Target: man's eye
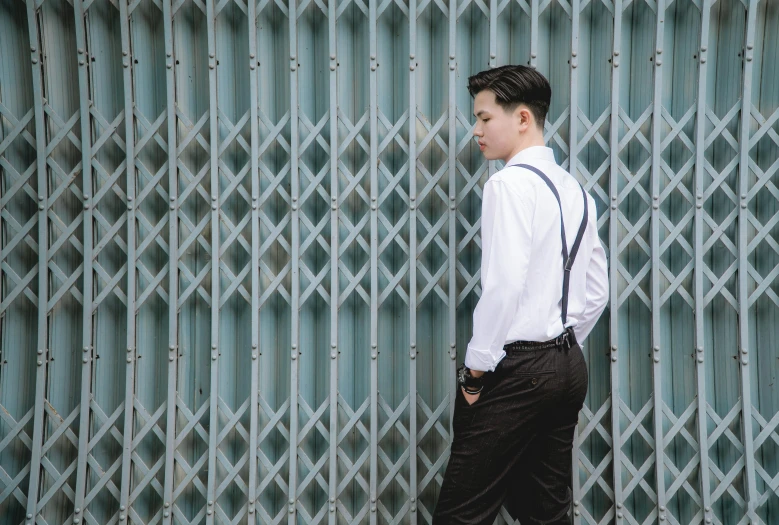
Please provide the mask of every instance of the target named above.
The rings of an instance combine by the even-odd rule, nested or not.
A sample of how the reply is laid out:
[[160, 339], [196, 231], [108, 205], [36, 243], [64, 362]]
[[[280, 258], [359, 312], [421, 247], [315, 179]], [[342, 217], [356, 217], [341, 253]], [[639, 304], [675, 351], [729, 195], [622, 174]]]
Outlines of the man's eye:
[[487, 122], [491, 119], [488, 118], [483, 119], [481, 120], [486, 123]]

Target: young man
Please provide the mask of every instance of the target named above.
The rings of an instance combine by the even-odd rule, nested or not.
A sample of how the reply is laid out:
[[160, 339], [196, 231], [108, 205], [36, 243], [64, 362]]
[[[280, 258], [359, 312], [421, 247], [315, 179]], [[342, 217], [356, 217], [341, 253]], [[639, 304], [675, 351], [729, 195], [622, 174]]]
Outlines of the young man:
[[598, 236], [596, 206], [577, 181], [556, 163], [552, 150], [544, 146], [543, 126], [551, 99], [551, 86], [541, 73], [524, 66], [504, 66], [470, 76], [468, 90], [474, 98], [475, 135], [486, 160], [504, 160], [506, 167], [489, 178], [483, 190], [481, 229], [482, 234], [481, 297], [474, 312], [473, 333], [463, 365], [458, 371], [451, 453], [433, 521], [434, 525], [461, 524], [492, 524], [502, 505], [523, 525], [539, 524], [554, 525], [571, 523], [572, 442], [587, 390], [588, 376], [580, 345], [592, 329], [608, 300], [607, 260]]

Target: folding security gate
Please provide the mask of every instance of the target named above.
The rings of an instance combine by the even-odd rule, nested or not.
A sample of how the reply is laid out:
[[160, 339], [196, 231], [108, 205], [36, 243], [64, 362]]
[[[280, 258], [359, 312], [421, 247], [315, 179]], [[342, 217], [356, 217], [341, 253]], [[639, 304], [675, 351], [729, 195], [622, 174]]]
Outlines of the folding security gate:
[[576, 443], [573, 512], [576, 524], [779, 524], [778, 252], [779, 104], [779, 3], [772, 0], [168, 0], [0, 0], [0, 523], [429, 523], [447, 459], [454, 369], [464, 356], [479, 288], [480, 187], [499, 166], [483, 162], [471, 136], [471, 101], [465, 88], [468, 75], [497, 64], [526, 63], [539, 68], [553, 83], [553, 99], [546, 135], [558, 158], [596, 198], [601, 236], [610, 257], [611, 304], [585, 346], [591, 384]]

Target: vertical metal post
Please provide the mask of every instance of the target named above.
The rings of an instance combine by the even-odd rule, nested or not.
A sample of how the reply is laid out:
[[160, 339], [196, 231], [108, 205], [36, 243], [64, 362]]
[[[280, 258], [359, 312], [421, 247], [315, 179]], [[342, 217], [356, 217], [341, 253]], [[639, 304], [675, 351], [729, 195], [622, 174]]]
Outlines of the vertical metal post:
[[377, 209], [378, 187], [378, 144], [379, 140], [377, 125], [378, 116], [377, 83], [377, 0], [369, 0], [369, 42], [370, 60], [369, 93], [370, 151], [370, 196], [371, 200], [370, 225], [370, 318], [371, 365], [370, 370], [370, 511], [370, 525], [377, 525], [378, 436], [378, 295], [378, 213]]
[[[570, 149], [569, 162], [569, 171], [584, 186], [586, 182], [577, 174], [579, 149], [578, 136], [579, 111], [578, 104], [578, 59], [581, 10], [580, 5], [580, 0], [572, 0], [571, 5], [572, 11], [571, 16], [572, 30], [570, 68], [570, 113], [569, 122], [570, 128], [569, 145]], [[579, 525], [581, 521], [578, 498], [580, 487], [579, 464], [580, 438], [578, 428], [574, 433], [572, 461], [572, 477], [573, 507], [572, 511], [574, 525]]]
[[695, 176], [694, 246], [695, 258], [694, 286], [696, 363], [697, 395], [697, 425], [700, 460], [700, 492], [703, 504], [705, 523], [712, 523], [711, 494], [709, 460], [707, 400], [706, 387], [706, 368], [704, 362], [704, 346], [705, 342], [704, 325], [704, 301], [703, 270], [703, 238], [704, 218], [702, 209], [703, 203], [704, 184], [703, 180], [705, 167], [707, 64], [708, 38], [712, 0], [702, 0], [702, 11], [701, 34], [699, 53], [699, 66], [695, 142], [696, 149]]
[[78, 50], [78, 72], [81, 137], [84, 239], [83, 246], [83, 299], [82, 340], [81, 393], [79, 419], [77, 477], [74, 501], [75, 505], [73, 523], [78, 524], [82, 519], [87, 479], [87, 457], [89, 453], [90, 429], [89, 431], [90, 413], [89, 403], [91, 396], [93, 346], [92, 348], [93, 257], [92, 253], [93, 235], [92, 227], [93, 217], [91, 206], [92, 171], [91, 164], [92, 160], [91, 141], [89, 79], [88, 75], [89, 51], [87, 44], [84, 4], [82, 0], [74, 0], [75, 31]]
[[[163, 525], [168, 525], [172, 522], [171, 515], [173, 503], [174, 463], [176, 444], [177, 353], [176, 350], [178, 338], [178, 222], [177, 218], [178, 212], [177, 153], [178, 152], [175, 91], [175, 74], [173, 68], [168, 68], [166, 76], [168, 158], [170, 211], [169, 218], [169, 265], [168, 269], [169, 281], [168, 316], [169, 320], [168, 345], [175, 350], [170, 353], [173, 359], [169, 361], [166, 410], [165, 471], [163, 497]], [[172, 0], [163, 0], [163, 21], [166, 59], [171, 62], [174, 53]]]
[[[456, 129], [457, 114], [456, 99], [456, 38], [457, 0], [449, 0], [449, 62], [448, 139], [449, 204], [448, 223], [448, 269], [449, 341], [450, 364], [448, 378], [455, 378], [457, 366], [456, 333], [456, 311], [457, 303], [456, 280], [457, 242], [456, 231], [457, 221], [456, 212], [456, 171], [457, 149], [458, 145]], [[451, 405], [453, 408], [455, 399], [453, 395]]]
[[330, 254], [331, 258], [330, 293], [330, 390], [329, 398], [330, 406], [329, 478], [328, 483], [329, 511], [329, 525], [337, 525], [336, 505], [338, 494], [338, 468], [337, 464], [338, 446], [338, 368], [339, 364], [338, 335], [338, 317], [340, 297], [339, 288], [339, 221], [338, 206], [339, 188], [338, 165], [338, 125], [337, 56], [337, 21], [336, 0], [330, 0], [328, 4], [328, 36], [330, 65], [329, 84], [330, 175], [331, 193], [331, 203]]
[[[416, 208], [417, 188], [416, 182], [417, 172], [417, 136], [416, 132], [417, 118], [416, 84], [417, 12], [417, 0], [409, 0], [409, 143], [408, 147], [409, 179], [409, 258], [412, 263], [417, 260], [417, 212]], [[417, 525], [416, 500], [418, 496], [417, 450], [418, 445], [417, 438], [417, 409], [418, 405], [416, 349], [417, 339], [417, 309], [418, 305], [417, 278], [417, 269], [415, 264], [409, 264], [409, 319], [410, 369], [409, 382], [410, 412], [409, 433], [410, 463], [411, 525]]]
[[531, 21], [530, 44], [530, 56], [528, 64], [531, 68], [536, 69], [537, 65], [538, 39], [539, 29], [538, 30], [539, 18], [539, 0], [531, 0]]
[[289, 459], [289, 525], [296, 525], [297, 488], [298, 434], [298, 413], [299, 409], [298, 390], [298, 377], [299, 367], [298, 362], [300, 291], [299, 267], [300, 263], [300, 222], [298, 206], [299, 192], [299, 144], [297, 34], [297, 0], [289, 0], [288, 12], [290, 60], [290, 107], [291, 185], [291, 243], [292, 247], [291, 272], [291, 357], [290, 410], [290, 436], [289, 441], [291, 449]]
[[609, 142], [610, 146], [610, 187], [611, 201], [609, 223], [609, 246], [611, 263], [609, 268], [610, 292], [609, 306], [610, 316], [611, 370], [611, 399], [613, 474], [614, 497], [616, 510], [616, 524], [621, 525], [623, 521], [622, 478], [622, 445], [620, 423], [621, 404], [619, 382], [619, 366], [617, 360], [617, 355], [619, 336], [618, 326], [619, 290], [619, 280], [618, 263], [615, 259], [618, 255], [618, 237], [619, 223], [617, 219], [619, 211], [619, 114], [619, 70], [621, 46], [622, 0], [614, 0], [614, 17], [613, 46], [612, 54], [611, 117]]
[[37, 297], [38, 301], [37, 334], [38, 354], [35, 384], [35, 395], [33, 433], [26, 515], [29, 524], [33, 524], [36, 517], [41, 468], [43, 437], [45, 391], [47, 382], [48, 338], [48, 294], [49, 290], [48, 275], [48, 213], [49, 209], [46, 158], [46, 132], [44, 120], [43, 91], [40, 57], [42, 53], [38, 39], [39, 31], [37, 15], [33, 0], [26, 0], [26, 6], [32, 70], [36, 150], [38, 217], [38, 284]]
[[[489, 47], [490, 51], [489, 64], [490, 69], [497, 66], [497, 62], [496, 58], [497, 54], [497, 22], [499, 6], [498, 0], [490, 0], [489, 9]], [[496, 162], [492, 160], [488, 160], [488, 176], [492, 176], [496, 171]], [[451, 410], [453, 418], [453, 406], [454, 398], [452, 398], [452, 406]]]
[[747, 195], [749, 187], [749, 144], [752, 101], [752, 73], [758, 0], [750, 0], [748, 5], [746, 38], [745, 47], [743, 51], [744, 61], [742, 95], [741, 99], [739, 145], [739, 182], [740, 204], [738, 211], [738, 261], [739, 346], [741, 354], [740, 363], [742, 414], [742, 425], [747, 492], [747, 517], [753, 523], [757, 523], [759, 519], [756, 513], [757, 493], [755, 475], [754, 446], [752, 423], [751, 382], [749, 364], [749, 307], [748, 274], [749, 263], [747, 259], [749, 238], [748, 229], [748, 204]]
[[257, 57], [257, 25], [256, 0], [248, 0], [249, 75], [250, 83], [251, 185], [252, 206], [251, 233], [251, 333], [252, 351], [250, 401], [249, 409], [250, 417], [249, 458], [248, 523], [253, 524], [257, 522], [255, 513], [258, 496], [257, 492], [258, 462], [257, 454], [259, 426], [259, 267], [260, 230], [259, 225], [259, 195], [261, 190], [259, 180], [259, 150], [258, 71], [256, 71]]
[[132, 79], [132, 70], [130, 66], [131, 50], [128, 4], [126, 0], [119, 0], [120, 22], [123, 74], [125, 138], [126, 146], [127, 228], [128, 263], [127, 302], [127, 334], [125, 382], [124, 423], [120, 493], [119, 524], [125, 523], [129, 501], [134, 411], [133, 406], [135, 382], [135, 366], [134, 351], [136, 344], [136, 223], [134, 199], [136, 194], [135, 175], [135, 148]]
[[218, 114], [216, 41], [215, 36], [215, 0], [206, 0], [207, 32], [207, 42], [209, 62], [209, 118], [210, 136], [209, 145], [210, 149], [211, 225], [211, 354], [209, 412], [210, 423], [209, 434], [206, 524], [213, 525], [216, 505], [215, 496], [217, 465], [216, 453], [218, 433], [219, 365], [219, 310], [220, 298], [219, 273], [220, 227], [219, 170], [218, 166], [219, 154]]
[[651, 272], [651, 337], [653, 346], [652, 357], [653, 369], [654, 435], [655, 445], [654, 449], [655, 459], [657, 498], [657, 511], [661, 521], [665, 520], [666, 501], [664, 469], [664, 444], [662, 382], [662, 366], [660, 361], [661, 324], [660, 261], [660, 189], [662, 142], [662, 77], [665, 0], [656, 0], [656, 22], [654, 68], [654, 78], [652, 128], [652, 153], [650, 183], [651, 187], [652, 203], [650, 215]]

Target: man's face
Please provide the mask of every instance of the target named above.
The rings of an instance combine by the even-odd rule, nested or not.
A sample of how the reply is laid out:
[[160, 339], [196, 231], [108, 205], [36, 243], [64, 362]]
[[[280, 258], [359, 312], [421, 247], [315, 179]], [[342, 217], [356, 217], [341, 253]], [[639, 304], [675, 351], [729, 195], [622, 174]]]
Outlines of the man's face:
[[473, 134], [477, 137], [480, 149], [487, 160], [495, 160], [500, 159], [508, 162], [519, 150], [519, 144], [521, 140], [520, 133], [522, 126], [518, 108], [511, 112], [506, 112], [501, 106], [497, 104], [494, 92], [487, 90], [483, 90], [474, 97], [474, 114], [477, 120]]

